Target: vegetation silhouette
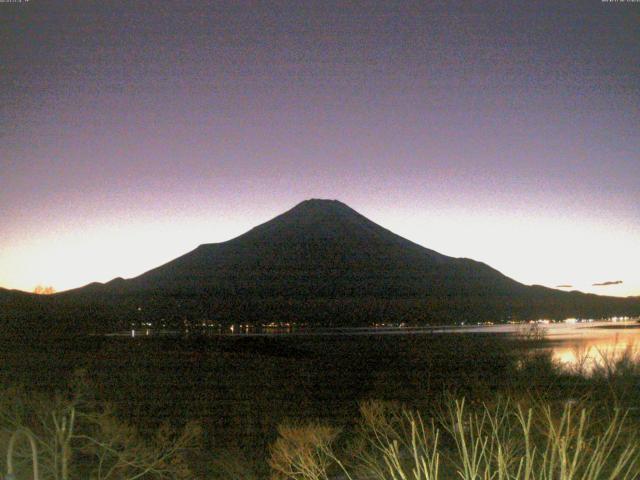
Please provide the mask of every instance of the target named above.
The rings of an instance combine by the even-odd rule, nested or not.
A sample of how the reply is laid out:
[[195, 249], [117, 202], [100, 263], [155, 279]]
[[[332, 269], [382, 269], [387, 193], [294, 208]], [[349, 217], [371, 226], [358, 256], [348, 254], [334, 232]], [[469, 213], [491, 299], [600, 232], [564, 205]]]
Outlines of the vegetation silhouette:
[[[196, 421], [202, 430], [201, 444], [183, 458], [195, 478], [264, 478], [272, 473], [267, 459], [278, 437], [278, 426], [301, 428], [310, 424], [330, 427], [343, 432], [332, 441], [337, 458], [351, 469], [349, 443], [358, 432], [361, 402], [379, 402], [395, 408], [419, 412], [427, 422], [444, 406], [443, 398], [465, 399], [467, 408], [494, 407], [503, 397], [527, 407], [539, 402], [558, 412], [568, 402], [586, 407], [601, 428], [616, 411], [629, 411], [624, 423], [630, 428], [640, 429], [639, 395], [640, 369], [628, 358], [611, 359], [613, 363], [589, 375], [560, 368], [543, 348], [545, 340], [477, 334], [425, 334], [387, 337], [368, 335], [345, 337], [194, 337], [181, 339], [153, 337], [81, 337], [61, 339], [29, 346], [17, 345], [5, 338], [0, 341], [0, 381], [2, 385], [28, 384], [27, 398], [44, 398], [44, 405], [55, 406], [51, 392], [59, 392], [61, 400], [71, 398], [67, 384], [69, 372], [81, 366], [92, 383], [93, 411], [108, 412], [114, 420], [133, 427], [143, 442], [168, 423], [176, 428]], [[104, 403], [113, 407], [104, 411]]]

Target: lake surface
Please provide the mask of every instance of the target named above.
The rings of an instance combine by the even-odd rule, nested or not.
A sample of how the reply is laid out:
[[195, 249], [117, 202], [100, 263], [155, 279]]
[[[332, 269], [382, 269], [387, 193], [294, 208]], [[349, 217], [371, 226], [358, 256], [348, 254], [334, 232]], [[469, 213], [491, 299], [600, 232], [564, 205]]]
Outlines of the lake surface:
[[[406, 327], [389, 326], [352, 328], [301, 329], [279, 328], [257, 331], [237, 326], [228, 330], [207, 331], [207, 335], [213, 335], [253, 337], [324, 337], [377, 336], [447, 334], [471, 334], [475, 333], [503, 335], [521, 335], [544, 336], [544, 346], [535, 348], [551, 351], [553, 359], [570, 368], [580, 368], [586, 372], [592, 371], [596, 366], [618, 358], [626, 352], [640, 359], [640, 323], [637, 318], [625, 321], [589, 321], [577, 322], [479, 325]], [[147, 329], [118, 334], [115, 336], [182, 335], [182, 332], [159, 332]]]

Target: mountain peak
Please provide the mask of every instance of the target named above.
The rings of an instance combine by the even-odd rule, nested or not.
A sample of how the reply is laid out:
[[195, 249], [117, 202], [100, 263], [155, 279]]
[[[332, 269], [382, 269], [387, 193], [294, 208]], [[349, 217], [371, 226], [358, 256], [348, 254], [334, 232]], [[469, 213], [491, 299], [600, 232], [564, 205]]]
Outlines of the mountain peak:
[[335, 199], [327, 199], [311, 198], [313, 199], [308, 199], [301, 202], [291, 209], [290, 212], [297, 211], [322, 211], [329, 212], [331, 211], [356, 212], [345, 204]]
[[341, 231], [344, 235], [358, 236], [354, 228], [361, 231], [364, 227], [367, 231], [376, 230], [384, 230], [347, 205], [337, 200], [322, 199], [312, 198], [301, 202], [289, 210], [267, 222], [254, 228], [248, 233], [249, 237], [256, 234], [263, 235], [275, 235], [279, 237], [281, 233], [288, 238], [292, 236], [306, 236], [333, 237]]
[[319, 228], [323, 231], [334, 230], [345, 224], [366, 224], [373, 225], [373, 223], [345, 204], [337, 200], [311, 198], [299, 203], [287, 211], [267, 222], [254, 228], [248, 233], [267, 232], [284, 229], [290, 233], [294, 233], [302, 228]]
[[336, 199], [310, 198], [312, 199], [307, 199], [299, 203], [298, 205], [318, 205], [333, 206], [337, 205], [346, 206], [345, 204]]

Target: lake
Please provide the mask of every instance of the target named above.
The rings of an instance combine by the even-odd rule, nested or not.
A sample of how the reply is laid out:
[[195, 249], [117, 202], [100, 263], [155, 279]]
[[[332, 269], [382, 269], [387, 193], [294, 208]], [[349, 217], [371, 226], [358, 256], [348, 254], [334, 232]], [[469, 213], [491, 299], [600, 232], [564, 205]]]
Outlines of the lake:
[[[478, 402], [491, 401], [501, 392], [521, 398], [534, 394], [552, 402], [583, 396], [609, 402], [612, 384], [558, 371], [549, 364], [548, 357], [527, 354], [537, 349], [570, 366], [585, 351], [619, 350], [640, 340], [640, 331], [635, 323], [587, 322], [574, 324], [554, 323], [534, 325], [544, 331], [544, 340], [528, 340], [517, 334], [530, 325], [470, 325], [450, 327], [329, 329], [286, 333], [247, 333], [198, 335], [140, 330], [133, 336], [78, 336], [18, 344], [8, 339], [0, 343], [0, 384], [8, 386], [17, 384], [46, 392], [64, 391], [74, 370], [85, 371], [96, 397], [115, 406], [122, 416], [143, 430], [153, 429], [168, 419], [178, 424], [195, 419], [203, 425], [207, 449], [230, 448], [266, 451], [280, 423], [313, 419], [338, 425], [350, 425], [358, 418], [360, 401], [372, 399], [397, 402], [412, 408], [429, 409], [448, 394]], [[637, 377], [633, 377], [629, 386], [616, 391], [616, 401], [628, 408], [637, 406]]]
[[[568, 368], [580, 368], [587, 373], [606, 361], [617, 358], [630, 349], [637, 358], [640, 352], [640, 323], [637, 318], [623, 321], [599, 321], [539, 322], [526, 324], [479, 324], [469, 325], [406, 327], [390, 326], [348, 328], [293, 329], [289, 328], [263, 329], [259, 331], [240, 326], [231, 327], [227, 330], [204, 331], [210, 336], [275, 337], [338, 337], [361, 336], [394, 336], [444, 334], [495, 334], [501, 336], [526, 335], [529, 330], [545, 338], [544, 346], [536, 346], [536, 348], [550, 351], [553, 359]], [[179, 332], [158, 332], [146, 329], [113, 335], [137, 337], [153, 335], [174, 336], [183, 335]]]

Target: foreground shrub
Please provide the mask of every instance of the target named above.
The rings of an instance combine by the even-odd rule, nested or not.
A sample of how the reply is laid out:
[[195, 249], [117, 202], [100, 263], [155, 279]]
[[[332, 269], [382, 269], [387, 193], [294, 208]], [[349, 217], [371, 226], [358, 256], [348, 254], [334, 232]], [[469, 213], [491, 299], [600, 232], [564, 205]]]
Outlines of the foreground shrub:
[[330, 465], [336, 461], [332, 451], [332, 444], [340, 431], [331, 427], [317, 424], [309, 424], [304, 426], [282, 425], [278, 427], [278, 438], [271, 448], [269, 463], [273, 471], [275, 478], [302, 480], [329, 480], [328, 470]]
[[[339, 454], [334, 448], [335, 437], [323, 439], [317, 436], [315, 442], [291, 442], [291, 430], [282, 430], [274, 449], [279, 462], [271, 461], [279, 476], [299, 480], [326, 480], [330, 468], [337, 468], [341, 475], [349, 479], [406, 480], [433, 480], [454, 478], [468, 480], [632, 480], [640, 478], [640, 438], [637, 430], [627, 423], [626, 415], [614, 409], [607, 418], [597, 418], [592, 410], [567, 403], [556, 411], [548, 404], [536, 402], [529, 406], [504, 400], [477, 408], [469, 408], [463, 400], [451, 400], [427, 421], [418, 413], [376, 402], [362, 404], [362, 419], [349, 450]], [[279, 455], [283, 444], [287, 445], [287, 456]], [[309, 431], [321, 431], [321, 427], [315, 424]], [[308, 468], [299, 468], [302, 463]]]
[[165, 424], [152, 435], [143, 436], [132, 426], [118, 419], [111, 406], [93, 401], [84, 383], [80, 380], [67, 393], [52, 396], [16, 389], [9, 389], [0, 393], [0, 449], [4, 452], [10, 450], [14, 453], [7, 457], [9, 464], [3, 466], [4, 471], [10, 471], [19, 479], [33, 478], [32, 470], [39, 469], [39, 479], [69, 480], [74, 479], [113, 480], [158, 479], [180, 479], [193, 478], [184, 455], [196, 445], [200, 432], [199, 426], [190, 423], [181, 430], [176, 430]]
[[597, 419], [589, 409], [576, 407], [569, 402], [556, 414], [548, 404], [537, 404], [527, 409], [507, 402], [500, 402], [492, 408], [485, 407], [479, 412], [468, 412], [463, 401], [457, 401], [449, 404], [447, 413], [441, 424], [455, 445], [454, 453], [451, 457], [453, 468], [464, 480], [493, 478], [544, 480], [571, 480], [636, 479], [640, 473], [639, 458], [640, 446], [637, 433], [625, 426], [625, 416], [615, 409], [609, 418]]

